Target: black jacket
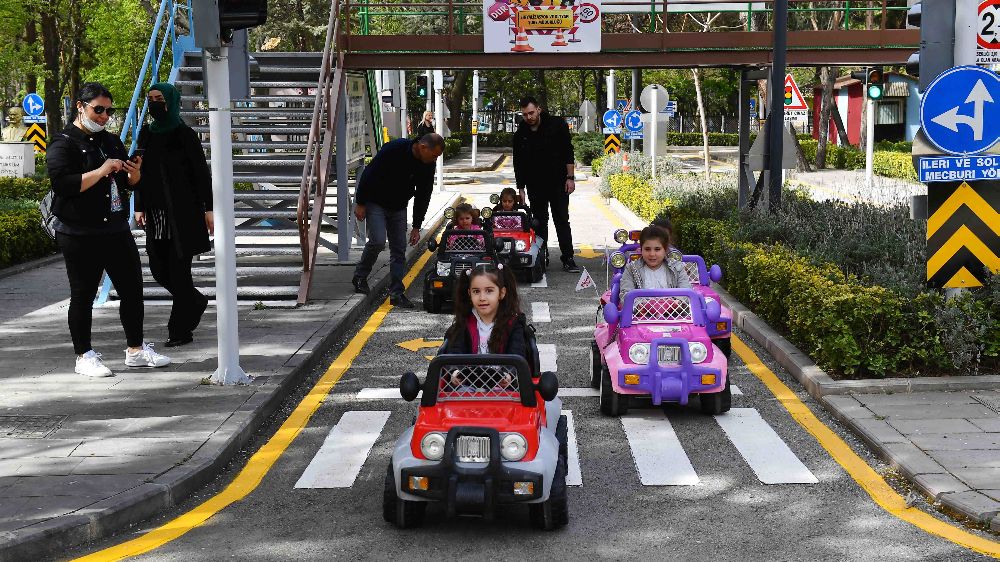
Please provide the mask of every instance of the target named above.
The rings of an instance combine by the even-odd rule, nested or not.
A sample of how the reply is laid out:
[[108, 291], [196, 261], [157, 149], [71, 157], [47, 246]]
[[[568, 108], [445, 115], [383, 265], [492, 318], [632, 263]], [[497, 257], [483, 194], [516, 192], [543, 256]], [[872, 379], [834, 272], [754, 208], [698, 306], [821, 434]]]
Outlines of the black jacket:
[[397, 139], [384, 145], [365, 168], [359, 180], [355, 198], [358, 205], [374, 203], [388, 210], [405, 210], [410, 199], [415, 197], [413, 209], [413, 227], [420, 229], [430, 201], [436, 164], [425, 164], [413, 155], [412, 149], [417, 140]]
[[522, 122], [513, 136], [513, 156], [516, 185], [520, 189], [530, 186], [548, 189], [563, 189], [567, 174], [566, 166], [575, 163], [574, 153], [568, 126], [562, 118], [552, 116], [543, 111], [538, 131], [532, 131], [526, 122]]
[[127, 160], [126, 149], [117, 136], [105, 131], [89, 134], [70, 123], [62, 132], [55, 134], [47, 148], [47, 168], [54, 194], [52, 210], [54, 215], [68, 227], [82, 227], [88, 229], [128, 230], [129, 208], [127, 197], [129, 188], [127, 172], [123, 170], [113, 175], [117, 184], [122, 203], [121, 211], [111, 213], [111, 177], [102, 178], [88, 190], [81, 192], [81, 178], [84, 173], [100, 168], [108, 158]]
[[[147, 210], [142, 192], [154, 189], [160, 190], [170, 226], [174, 248], [178, 256], [191, 256], [206, 252], [211, 249], [204, 213], [213, 210], [212, 180], [198, 134], [186, 124], [182, 124], [172, 131], [154, 135], [145, 124], [140, 132], [138, 146], [146, 148], [144, 157], [143, 172], [135, 200], [135, 211], [140, 212]], [[159, 182], [159, 186], [153, 186], [151, 182]]]
[[433, 125], [427, 125], [423, 120], [416, 126], [416, 135], [418, 139], [426, 134], [435, 132]]

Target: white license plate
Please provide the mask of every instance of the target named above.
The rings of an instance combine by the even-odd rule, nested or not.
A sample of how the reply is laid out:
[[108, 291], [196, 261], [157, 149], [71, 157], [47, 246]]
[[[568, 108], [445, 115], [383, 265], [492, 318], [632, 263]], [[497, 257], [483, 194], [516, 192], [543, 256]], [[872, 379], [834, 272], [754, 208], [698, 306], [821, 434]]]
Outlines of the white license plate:
[[678, 364], [680, 361], [680, 348], [676, 346], [658, 346], [658, 360], [660, 364]]
[[490, 456], [490, 441], [489, 437], [466, 436], [461, 436], [457, 438], [456, 447], [456, 453], [458, 462], [471, 462], [480, 463], [489, 462]]

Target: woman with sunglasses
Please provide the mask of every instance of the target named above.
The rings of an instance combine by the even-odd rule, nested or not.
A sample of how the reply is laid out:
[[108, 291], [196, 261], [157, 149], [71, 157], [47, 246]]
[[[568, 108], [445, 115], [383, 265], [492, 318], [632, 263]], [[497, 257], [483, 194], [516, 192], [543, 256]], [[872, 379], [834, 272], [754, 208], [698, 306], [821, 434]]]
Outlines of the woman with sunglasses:
[[138, 251], [128, 222], [129, 214], [127, 191], [138, 185], [141, 179], [142, 157], [129, 158], [119, 138], [103, 129], [114, 112], [111, 93], [99, 83], [86, 83], [80, 89], [70, 124], [48, 144], [47, 165], [54, 197], [52, 209], [56, 219], [56, 241], [63, 254], [71, 291], [68, 319], [74, 350], [77, 355], [75, 371], [86, 376], [101, 377], [114, 375], [91, 345], [93, 303], [103, 272], [107, 272], [119, 296], [120, 301], [119, 316], [126, 335], [125, 365], [131, 367], [160, 367], [170, 364], [170, 359], [155, 352], [151, 345], [143, 341], [143, 300], [141, 267]]
[[145, 165], [140, 189], [135, 200], [136, 222], [146, 230], [146, 245], [151, 272], [155, 280], [171, 294], [173, 302], [169, 320], [166, 347], [184, 345], [193, 341], [193, 333], [207, 307], [208, 299], [194, 286], [191, 269], [194, 256], [211, 250], [209, 236], [214, 230], [211, 175], [198, 134], [181, 119], [180, 112], [180, 92], [167, 82], [151, 85], [146, 96], [152, 122], [142, 127], [137, 146], [144, 148]]

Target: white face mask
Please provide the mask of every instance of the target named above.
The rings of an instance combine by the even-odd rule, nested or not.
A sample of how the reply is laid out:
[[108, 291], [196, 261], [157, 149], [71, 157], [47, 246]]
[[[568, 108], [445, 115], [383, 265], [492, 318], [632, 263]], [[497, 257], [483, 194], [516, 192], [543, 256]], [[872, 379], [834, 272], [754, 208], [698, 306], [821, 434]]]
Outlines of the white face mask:
[[95, 133], [103, 131], [106, 125], [102, 125], [90, 119], [80, 109], [80, 121], [84, 128], [90, 132]]

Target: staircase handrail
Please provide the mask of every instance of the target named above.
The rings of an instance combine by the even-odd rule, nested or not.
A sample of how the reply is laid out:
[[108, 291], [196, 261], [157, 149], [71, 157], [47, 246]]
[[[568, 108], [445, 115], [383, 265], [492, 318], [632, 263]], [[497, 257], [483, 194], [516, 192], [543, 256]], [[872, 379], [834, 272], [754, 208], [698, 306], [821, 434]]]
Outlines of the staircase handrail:
[[[322, 219], [329, 176], [329, 166], [333, 139], [339, 115], [337, 109], [340, 102], [343, 77], [343, 55], [340, 49], [340, 0], [334, 0], [331, 4], [331, 9], [319, 78], [317, 85], [312, 119], [308, 136], [297, 208], [297, 222], [303, 259], [303, 272], [299, 290], [298, 303], [305, 303], [310, 289], [320, 240]], [[338, 212], [350, 212], [350, 209], [338, 209]], [[310, 195], [313, 199], [310, 210]]]

